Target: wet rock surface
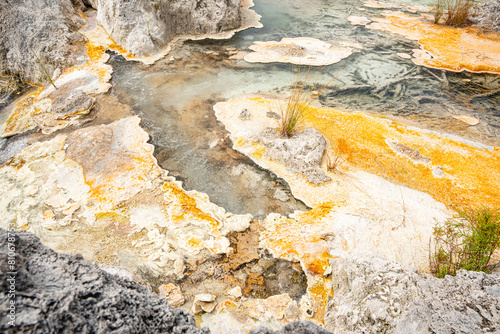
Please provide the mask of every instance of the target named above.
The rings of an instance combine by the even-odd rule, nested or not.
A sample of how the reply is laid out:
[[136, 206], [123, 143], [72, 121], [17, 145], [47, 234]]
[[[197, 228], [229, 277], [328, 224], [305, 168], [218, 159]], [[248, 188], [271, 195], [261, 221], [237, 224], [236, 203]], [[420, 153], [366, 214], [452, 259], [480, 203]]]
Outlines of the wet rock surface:
[[0, 277], [3, 285], [0, 294], [2, 296], [0, 328], [3, 333], [46, 333], [53, 332], [68, 333], [83, 332], [106, 333], [142, 332], [157, 333], [209, 333], [208, 329], [199, 329], [196, 325], [193, 317], [186, 312], [169, 306], [167, 300], [158, 296], [137, 283], [111, 275], [101, 269], [95, 264], [87, 261], [80, 255], [61, 255], [42, 245], [39, 239], [31, 233], [20, 231], [16, 233], [16, 291], [16, 315], [15, 326], [8, 325], [8, 301], [6, 297], [8, 268], [7, 258], [8, 246], [6, 230], [0, 229], [1, 266]]
[[346, 258], [331, 259], [333, 288], [335, 294], [328, 304], [325, 319], [326, 328], [337, 333], [371, 333], [375, 332], [394, 333], [495, 333], [500, 330], [500, 275], [460, 270], [455, 277], [447, 276], [442, 280], [429, 275], [417, 273], [415, 269], [377, 257], [360, 255]]
[[147, 56], [156, 52], [176, 35], [181, 34], [201, 34], [214, 33], [237, 28], [241, 22], [239, 0], [212, 0], [206, 1], [182, 0], [168, 1], [164, 0], [153, 2], [142, 0], [127, 1], [123, 0], [101, 0], [92, 5], [98, 10], [98, 23], [102, 25], [116, 42], [137, 56]]
[[472, 8], [469, 14], [469, 19], [474, 26], [485, 29], [489, 29], [500, 33], [500, 0], [488, 0], [483, 2], [479, 3]]
[[0, 21], [2, 25], [0, 37], [0, 66], [1, 72], [17, 73], [24, 80], [34, 82], [47, 81], [43, 66], [47, 69], [48, 74], [52, 76], [57, 68], [62, 69], [85, 60], [85, 50], [84, 45], [87, 39], [77, 31], [84, 23], [84, 18], [76, 11], [84, 8], [80, 0], [43, 0], [37, 1], [22, 0], [18, 1], [1, 1], [0, 6]]

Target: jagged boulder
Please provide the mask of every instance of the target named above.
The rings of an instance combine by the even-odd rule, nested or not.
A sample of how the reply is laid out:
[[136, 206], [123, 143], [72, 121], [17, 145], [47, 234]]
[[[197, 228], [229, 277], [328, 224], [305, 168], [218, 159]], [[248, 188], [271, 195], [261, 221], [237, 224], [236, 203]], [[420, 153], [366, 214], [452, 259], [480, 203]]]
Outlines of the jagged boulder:
[[294, 133], [290, 138], [281, 137], [274, 129], [268, 129], [263, 132], [258, 140], [268, 148], [267, 155], [271, 159], [283, 162], [289, 169], [303, 174], [307, 177], [308, 181], [314, 184], [320, 184], [331, 180], [320, 167], [321, 162], [327, 146], [326, 140], [320, 132], [312, 128], [308, 128], [302, 131]]
[[81, 0], [2, 0], [0, 4], [0, 72], [17, 74], [24, 80], [35, 82], [45, 82], [44, 65], [51, 77], [57, 68], [62, 69], [70, 65], [79, 63], [85, 60], [85, 48], [86, 38], [77, 31], [85, 22], [83, 18], [77, 11], [84, 7]]
[[[67, 255], [59, 254], [40, 243], [39, 238], [29, 232], [15, 231], [16, 237], [10, 240], [6, 230], [0, 228], [0, 332], [5, 333], [171, 333], [208, 334], [210, 330], [198, 328], [193, 317], [185, 311], [171, 307], [165, 298], [159, 296], [135, 282], [108, 273], [95, 264], [85, 260], [79, 255]], [[9, 307], [12, 299], [8, 295], [11, 291], [15, 291], [15, 317], [11, 319]], [[15, 254], [15, 269], [11, 268], [9, 253]], [[11, 279], [13, 274], [15, 289], [11, 289]]]
[[485, 29], [489, 29], [495, 31], [500, 32], [500, 0], [488, 0], [479, 3], [472, 8], [469, 14], [469, 18], [473, 25], [474, 26]]
[[426, 274], [420, 274], [414, 269], [374, 256], [353, 256], [349, 258], [338, 258], [331, 261], [334, 296], [328, 303], [325, 319], [325, 327], [335, 333], [396, 333], [400, 334], [413, 333], [498, 333], [500, 329], [500, 274], [490, 274], [460, 270], [455, 277], [447, 276], [442, 280]]
[[88, 2], [98, 10], [97, 20], [106, 30], [117, 43], [137, 56], [144, 56], [153, 54], [170, 41], [177, 34], [201, 34], [214, 33], [237, 28], [241, 24], [240, 5], [241, 0], [154, 0], [91, 0]]

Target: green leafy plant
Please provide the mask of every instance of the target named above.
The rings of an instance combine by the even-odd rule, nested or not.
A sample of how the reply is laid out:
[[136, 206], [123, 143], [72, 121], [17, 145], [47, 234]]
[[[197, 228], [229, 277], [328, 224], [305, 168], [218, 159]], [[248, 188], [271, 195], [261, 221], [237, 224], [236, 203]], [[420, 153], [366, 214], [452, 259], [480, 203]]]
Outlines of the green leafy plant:
[[51, 84], [57, 89], [57, 87], [53, 81], [45, 65], [45, 60], [41, 54], [39, 58], [32, 48], [30, 48], [37, 62], [42, 68], [46, 77]]
[[431, 272], [437, 277], [442, 278], [448, 275], [455, 275], [459, 269], [464, 269], [472, 271], [481, 271], [488, 272], [488, 265], [492, 255], [495, 250], [500, 244], [500, 209], [493, 209], [483, 207], [476, 209], [468, 209], [460, 210], [454, 218], [446, 220], [444, 223], [436, 225], [430, 243], [430, 253], [429, 257]]
[[434, 22], [438, 23], [443, 16], [446, 9], [447, 13], [446, 19], [444, 24], [451, 26], [461, 26], [467, 23], [469, 14], [469, 10], [474, 6], [475, 2], [474, 0], [439, 0], [435, 3], [434, 12]]

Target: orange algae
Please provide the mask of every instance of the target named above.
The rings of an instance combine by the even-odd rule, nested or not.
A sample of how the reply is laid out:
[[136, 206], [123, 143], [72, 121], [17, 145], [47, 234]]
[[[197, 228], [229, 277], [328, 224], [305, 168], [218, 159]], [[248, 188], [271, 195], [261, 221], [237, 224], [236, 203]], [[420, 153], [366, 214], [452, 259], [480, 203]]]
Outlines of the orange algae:
[[[466, 206], [488, 205], [494, 207], [500, 207], [500, 149], [489, 150], [476, 148], [456, 141], [409, 129], [395, 122], [389, 123], [382, 119], [363, 114], [348, 113], [322, 108], [318, 108], [303, 116], [307, 126], [314, 127], [326, 136], [332, 147], [336, 147], [339, 153], [352, 165], [400, 184], [428, 193], [436, 200], [454, 208]], [[430, 164], [418, 163], [405, 156], [396, 153], [387, 145], [386, 140], [394, 141], [410, 147], [431, 160]], [[441, 165], [446, 176], [437, 178], [433, 173], [433, 168]]]
[[297, 216], [296, 219], [281, 218], [274, 222], [273, 231], [263, 231], [262, 234], [265, 238], [268, 248], [273, 250], [277, 256], [284, 257], [291, 254], [295, 255], [309, 272], [315, 275], [322, 275], [329, 266], [329, 261], [332, 257], [329, 253], [329, 248], [326, 241], [314, 234], [302, 234], [300, 230], [303, 227], [309, 225], [320, 228], [323, 223], [321, 219], [329, 213], [331, 208], [321, 205], [308, 212]]
[[191, 197], [176, 185], [172, 183], [163, 183], [162, 189], [165, 193], [165, 197], [172, 201], [174, 208], [171, 212], [172, 214], [172, 219], [176, 222], [190, 220], [207, 221], [211, 228], [211, 233], [217, 233], [217, 227], [221, 224], [216, 219], [200, 210], [197, 205], [196, 200]]
[[313, 298], [314, 296], [314, 301], [320, 305], [316, 305], [316, 311], [313, 317], [313, 319], [320, 323], [324, 323], [324, 318], [326, 310], [327, 303], [329, 298], [333, 296], [333, 291], [331, 287], [331, 279], [322, 277], [312, 284], [308, 289], [308, 291]]
[[34, 126], [34, 123], [30, 116], [34, 114], [39, 111], [34, 108], [30, 109], [37, 100], [43, 89], [43, 86], [37, 85], [39, 88], [37, 91], [30, 94], [24, 99], [17, 103], [17, 107], [6, 122], [6, 127], [4, 131], [3, 136], [13, 135], [20, 131], [24, 131], [28, 129], [32, 126]]
[[366, 27], [373, 29], [382, 30], [402, 35], [411, 39], [417, 40], [423, 49], [431, 53], [433, 57], [429, 59], [420, 58], [412, 59], [416, 64], [429, 67], [459, 72], [464, 70], [472, 72], [500, 74], [500, 34], [491, 32], [486, 35], [483, 30], [469, 27], [461, 28], [445, 26], [426, 21], [424, 17], [412, 17], [399, 12], [389, 12], [385, 12], [386, 19], [373, 18], [376, 22]]

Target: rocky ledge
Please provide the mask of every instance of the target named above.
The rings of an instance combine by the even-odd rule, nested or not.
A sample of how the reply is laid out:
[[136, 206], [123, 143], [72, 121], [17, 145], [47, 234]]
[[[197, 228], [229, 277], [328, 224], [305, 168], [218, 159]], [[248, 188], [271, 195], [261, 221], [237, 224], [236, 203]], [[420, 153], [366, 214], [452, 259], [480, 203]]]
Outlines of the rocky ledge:
[[[0, 228], [0, 274], [2, 285], [0, 295], [2, 296], [0, 326], [0, 332], [7, 333], [122, 333], [184, 333], [195, 334], [210, 333], [205, 329], [199, 329], [196, 325], [193, 316], [182, 310], [171, 307], [165, 299], [153, 293], [146, 287], [134, 282], [112, 275], [101, 269], [96, 264], [87, 261], [80, 255], [62, 255], [42, 245], [38, 237], [28, 232], [15, 231], [14, 242], [7, 239], [14, 234]], [[15, 293], [16, 304], [14, 326], [10, 324], [7, 294], [9, 290], [9, 275], [8, 253], [10, 248], [15, 249], [16, 258]]]
[[[31, 233], [23, 231], [9, 232], [0, 228], [0, 276], [2, 284], [0, 309], [2, 316], [0, 320], [0, 332], [5, 333], [132, 333], [163, 333], [206, 334], [210, 333], [209, 329], [197, 327], [193, 316], [186, 311], [170, 306], [165, 298], [157, 295], [148, 288], [126, 278], [107, 272], [94, 263], [87, 261], [80, 255], [68, 255], [60, 254], [41, 244], [40, 239]], [[329, 333], [320, 327], [308, 322], [301, 321], [287, 325], [277, 333]], [[9, 318], [10, 292], [15, 295], [15, 317]], [[252, 330], [253, 334], [266, 334], [274, 332], [264, 328]], [[9, 254], [12, 250], [15, 255], [15, 269], [11, 268]], [[14, 270], [14, 281], [9, 280]]]
[[473, 25], [479, 28], [487, 29], [495, 31], [500, 33], [500, 0], [488, 0], [479, 3], [473, 7], [470, 13], [470, 19]]
[[103, 27], [120, 48], [134, 56], [146, 56], [156, 53], [178, 35], [195, 35], [216, 34], [238, 28], [242, 25], [241, 0], [162, 0], [153, 2], [144, 0], [48, 0], [32, 1], [23, 0], [19, 1], [1, 1], [0, 6], [0, 21], [2, 25], [0, 29], [0, 72], [16, 74], [26, 81], [37, 82], [47, 81], [49, 76], [56, 78], [63, 69], [79, 64], [84, 64], [91, 55], [84, 47], [88, 40], [79, 30], [85, 23], [84, 9], [91, 7], [98, 10], [97, 23]]
[[329, 302], [325, 319], [325, 327], [335, 333], [478, 333], [500, 333], [500, 273], [489, 274], [460, 270], [455, 277], [450, 276], [440, 279], [427, 274], [420, 274], [415, 269], [371, 255], [356, 255], [332, 260], [332, 279], [335, 296]]

